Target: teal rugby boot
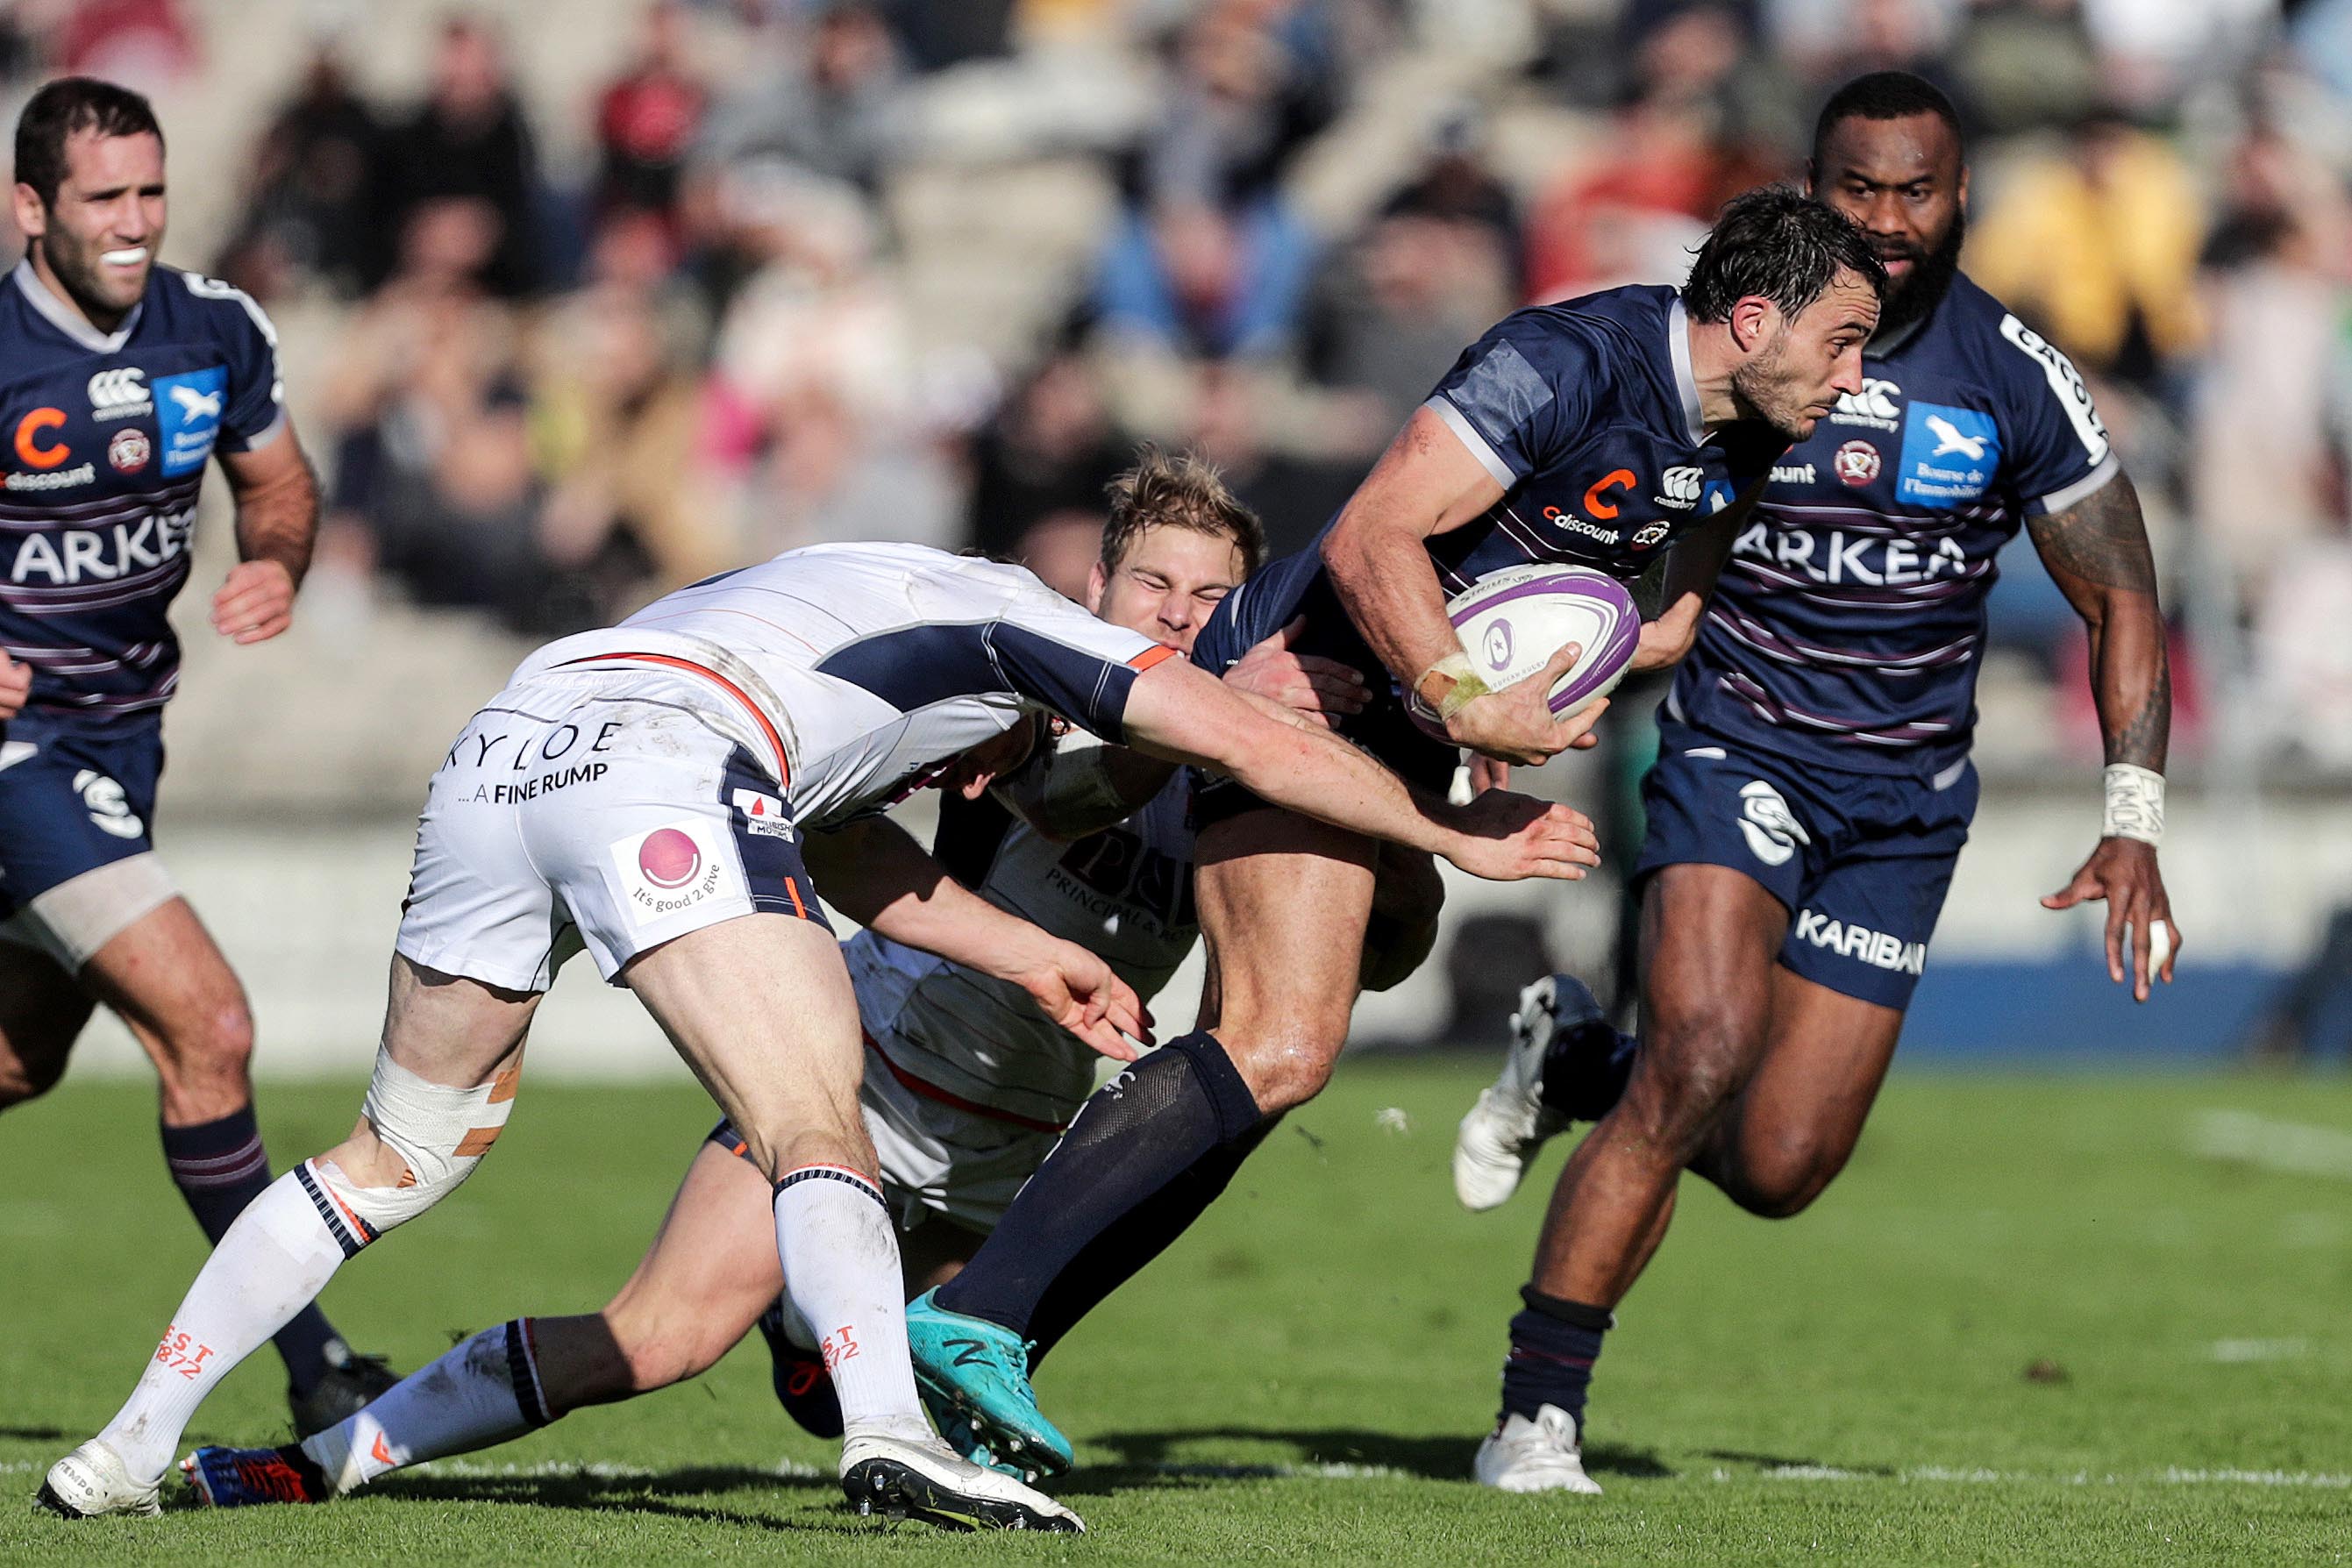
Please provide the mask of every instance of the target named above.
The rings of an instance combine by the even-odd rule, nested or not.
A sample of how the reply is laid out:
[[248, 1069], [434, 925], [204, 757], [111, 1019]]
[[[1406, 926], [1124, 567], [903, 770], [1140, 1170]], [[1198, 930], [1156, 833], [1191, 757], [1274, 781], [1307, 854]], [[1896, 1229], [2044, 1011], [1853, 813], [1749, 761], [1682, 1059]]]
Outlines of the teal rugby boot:
[[1076, 1463], [1070, 1441], [1040, 1413], [1027, 1374], [1027, 1342], [1007, 1327], [938, 1307], [933, 1290], [926, 1292], [907, 1305], [905, 1323], [915, 1374], [932, 1418], [943, 1432], [968, 1427], [968, 1440], [986, 1447], [992, 1465], [1012, 1473], [1031, 1472], [1046, 1479], [1066, 1473]]

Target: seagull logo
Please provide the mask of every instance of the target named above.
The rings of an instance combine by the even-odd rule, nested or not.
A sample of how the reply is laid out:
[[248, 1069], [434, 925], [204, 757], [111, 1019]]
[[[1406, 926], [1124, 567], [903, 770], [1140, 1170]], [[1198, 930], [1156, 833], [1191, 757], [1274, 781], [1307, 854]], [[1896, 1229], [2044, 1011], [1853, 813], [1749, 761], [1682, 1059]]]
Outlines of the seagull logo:
[[205, 393], [185, 385], [170, 386], [170, 395], [189, 420], [208, 418], [216, 419], [220, 416], [223, 394], [218, 391]]
[[1985, 458], [1986, 437], [1966, 436], [1949, 421], [1937, 415], [1928, 415], [1924, 421], [1937, 438], [1937, 444], [1931, 454], [1931, 458], [1941, 457], [1953, 452], [1962, 453], [1971, 460], [1981, 460]]

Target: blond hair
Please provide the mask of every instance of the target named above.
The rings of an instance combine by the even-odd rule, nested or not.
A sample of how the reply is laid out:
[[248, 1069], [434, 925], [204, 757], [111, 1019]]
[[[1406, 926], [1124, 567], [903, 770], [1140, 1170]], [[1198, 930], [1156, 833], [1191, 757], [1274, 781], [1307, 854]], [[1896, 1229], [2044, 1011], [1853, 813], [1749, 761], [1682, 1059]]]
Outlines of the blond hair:
[[1213, 465], [1188, 451], [1169, 456], [1148, 444], [1139, 450], [1136, 463], [1108, 483], [1108, 514], [1102, 536], [1100, 559], [1105, 571], [1112, 571], [1146, 529], [1161, 526], [1176, 527], [1230, 540], [1243, 553], [1245, 569], [1252, 572], [1263, 563], [1267, 550], [1264, 528], [1258, 517], [1234, 497]]

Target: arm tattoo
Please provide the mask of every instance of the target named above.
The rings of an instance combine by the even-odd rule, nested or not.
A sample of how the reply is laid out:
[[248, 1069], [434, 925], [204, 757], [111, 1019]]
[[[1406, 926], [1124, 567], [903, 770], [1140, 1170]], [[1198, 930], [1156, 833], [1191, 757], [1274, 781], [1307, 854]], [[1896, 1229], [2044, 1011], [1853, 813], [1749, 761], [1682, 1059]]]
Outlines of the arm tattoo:
[[2028, 519], [2029, 532], [2044, 563], [2065, 588], [2069, 578], [2094, 588], [2152, 594], [2156, 587], [2155, 573], [2137, 491], [2127, 475], [2119, 473], [2094, 493], [2064, 510]]
[[2155, 684], [2137, 712], [2119, 726], [2104, 721], [2105, 760], [2109, 764], [2129, 763], [2161, 773], [2165, 768], [2168, 747], [2168, 733], [2171, 705], [2168, 666], [2160, 650]]

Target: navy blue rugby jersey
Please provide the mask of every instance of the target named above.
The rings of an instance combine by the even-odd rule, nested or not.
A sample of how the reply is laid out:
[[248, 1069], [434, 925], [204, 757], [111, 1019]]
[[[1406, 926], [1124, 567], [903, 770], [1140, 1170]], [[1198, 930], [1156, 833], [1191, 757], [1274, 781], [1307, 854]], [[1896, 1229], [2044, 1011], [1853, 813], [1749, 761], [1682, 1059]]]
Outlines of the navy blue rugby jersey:
[[2069, 359], [1962, 275], [1933, 310], [1898, 341], [1866, 347], [1864, 390], [1849, 395], [1776, 465], [1762, 501], [1738, 537], [1698, 637], [1669, 695], [1667, 713], [1740, 743], [1853, 772], [1948, 777], [1966, 761], [1975, 720], [1974, 693], [1997, 555], [2029, 515], [2066, 509], [2108, 482], [2118, 468], [2085, 385]]
[[1507, 490], [1480, 519], [1427, 542], [1442, 584], [1450, 595], [1496, 570], [1535, 563], [1567, 563], [1628, 579], [1640, 575], [1675, 539], [1764, 480], [1787, 438], [1760, 422], [1736, 422], [1709, 434], [1704, 427], [1690, 362], [1686, 316], [1675, 289], [1633, 285], [1515, 312], [1465, 350], [1426, 402]]
[[188, 543], [206, 462], [215, 450], [247, 451], [275, 439], [284, 417], [273, 331], [253, 300], [225, 283], [160, 265], [152, 268], [144, 295], [115, 332], [101, 334], [20, 262], [0, 289], [0, 647], [34, 668], [30, 710], [114, 717], [160, 708], [177, 684], [178, 647], [166, 611], [189, 574]]

